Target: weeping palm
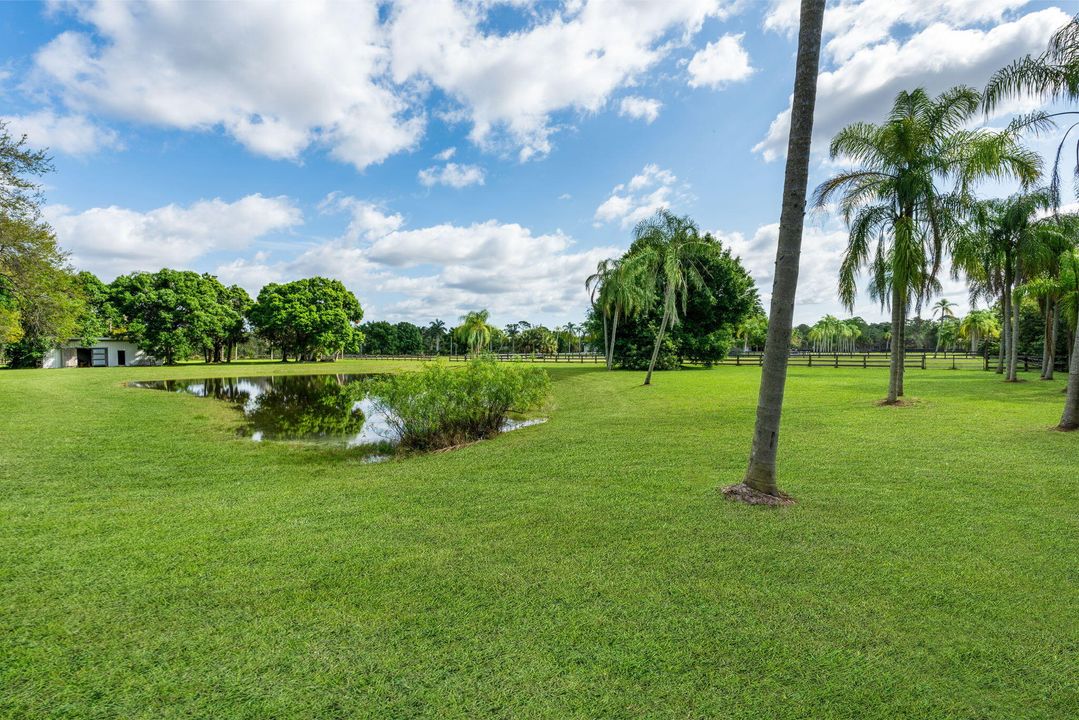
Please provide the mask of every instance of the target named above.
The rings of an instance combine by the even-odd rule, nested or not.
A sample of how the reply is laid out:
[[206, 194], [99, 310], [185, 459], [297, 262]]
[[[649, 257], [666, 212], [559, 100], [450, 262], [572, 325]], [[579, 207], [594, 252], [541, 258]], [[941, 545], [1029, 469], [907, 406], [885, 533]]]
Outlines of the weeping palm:
[[492, 328], [488, 323], [489, 311], [485, 309], [478, 311], [472, 311], [461, 317], [461, 324], [457, 329], [457, 336], [469, 349], [472, 354], [479, 354], [491, 339]]
[[[870, 296], [891, 308], [892, 338], [888, 403], [895, 403], [903, 393], [903, 362], [905, 317], [913, 303], [919, 305], [939, 289], [938, 271], [946, 249], [953, 241], [970, 201], [969, 190], [974, 181], [988, 177], [1014, 177], [1025, 183], [1034, 181], [1039, 171], [1039, 156], [1019, 146], [1013, 134], [965, 129], [981, 101], [978, 91], [960, 86], [932, 98], [922, 89], [899, 93], [889, 116], [883, 124], [855, 123], [841, 130], [832, 141], [830, 152], [832, 159], [847, 158], [857, 166], [824, 182], [816, 189], [815, 202], [821, 208], [836, 200], [850, 232], [847, 250], [840, 268], [839, 291], [843, 304], [852, 310], [857, 293], [856, 280], [861, 270], [868, 270]], [[951, 184], [947, 191], [937, 184]]]
[[649, 273], [648, 265], [641, 255], [630, 255], [623, 259], [614, 261], [608, 274], [601, 287], [599, 300], [605, 319], [609, 314], [612, 319], [609, 342], [607, 343], [606, 366], [608, 370], [612, 369], [619, 320], [623, 317], [631, 318], [636, 316], [652, 302], [654, 281]]
[[689, 217], [677, 216], [666, 210], [660, 210], [652, 217], [638, 224], [635, 230], [635, 242], [630, 254], [635, 257], [630, 263], [641, 263], [646, 270], [646, 276], [652, 279], [661, 299], [663, 312], [652, 355], [644, 384], [649, 386], [667, 328], [679, 322], [678, 310], [680, 305], [684, 314], [690, 288], [705, 287], [698, 266], [698, 261], [710, 246], [702, 240], [697, 226]]

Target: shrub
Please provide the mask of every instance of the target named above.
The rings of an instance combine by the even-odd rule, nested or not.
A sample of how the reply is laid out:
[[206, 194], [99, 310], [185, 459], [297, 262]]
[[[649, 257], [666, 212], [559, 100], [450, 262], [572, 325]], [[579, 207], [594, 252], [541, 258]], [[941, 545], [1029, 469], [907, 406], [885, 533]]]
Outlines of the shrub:
[[402, 447], [420, 450], [445, 448], [493, 436], [499, 432], [510, 413], [527, 411], [541, 406], [550, 394], [550, 379], [543, 369], [516, 364], [500, 363], [484, 356], [468, 361], [465, 366], [452, 368], [444, 361], [429, 364], [421, 371], [386, 376], [363, 383], [363, 389], [386, 415], [388, 423], [398, 432]]

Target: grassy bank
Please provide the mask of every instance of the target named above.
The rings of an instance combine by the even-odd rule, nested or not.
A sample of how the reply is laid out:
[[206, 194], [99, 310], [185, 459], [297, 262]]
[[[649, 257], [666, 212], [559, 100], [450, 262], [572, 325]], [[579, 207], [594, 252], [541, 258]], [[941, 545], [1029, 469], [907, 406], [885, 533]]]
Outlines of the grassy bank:
[[[238, 374], [237, 368], [194, 367], [0, 372], [0, 715], [8, 717], [431, 718], [1068, 718], [1079, 704], [1076, 679], [1079, 533], [1079, 436], [1047, 431], [1060, 417], [1062, 382], [1009, 384], [981, 371], [910, 371], [906, 389], [922, 402], [909, 408], [879, 408], [887, 371], [793, 368], [781, 462], [782, 485], [801, 501], [792, 509], [765, 511], [724, 502], [716, 487], [740, 479], [751, 431], [759, 369], [730, 367], [659, 374], [651, 388], [640, 387], [642, 375], [551, 365], [556, 407], [547, 423], [453, 452], [366, 466], [344, 451], [245, 441], [234, 435], [238, 417], [223, 402], [122, 387], [124, 379]], [[348, 362], [315, 371], [359, 372], [404, 364]], [[244, 373], [312, 372], [312, 366], [243, 366]]]

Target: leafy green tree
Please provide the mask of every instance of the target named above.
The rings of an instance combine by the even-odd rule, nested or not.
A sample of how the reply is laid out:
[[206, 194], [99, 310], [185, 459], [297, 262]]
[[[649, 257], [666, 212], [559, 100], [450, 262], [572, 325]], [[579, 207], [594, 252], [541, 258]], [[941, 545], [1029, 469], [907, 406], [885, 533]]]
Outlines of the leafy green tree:
[[28, 144], [28, 138], [24, 135], [17, 137], [10, 134], [7, 122], [0, 120], [0, 215], [14, 221], [25, 221], [35, 224], [40, 214], [40, 207], [42, 200], [40, 185], [34, 178], [43, 176], [53, 170], [52, 162], [44, 150], [31, 150]]
[[281, 349], [283, 363], [291, 356], [299, 360], [311, 361], [334, 356], [355, 344], [360, 330], [355, 326], [363, 319], [363, 310], [354, 295], [339, 281], [316, 276], [283, 284], [271, 284], [263, 287], [248, 314], [249, 319], [257, 332]]
[[418, 355], [423, 354], [424, 348], [424, 341], [423, 334], [420, 328], [412, 323], [404, 322], [400, 322], [395, 325], [395, 332], [394, 334], [396, 343], [395, 347], [394, 354], [413, 355]]
[[[5, 330], [0, 336], [0, 354], [6, 355], [12, 367], [40, 367], [45, 351], [74, 337], [78, 332], [85, 305], [80, 288], [49, 227], [28, 217], [28, 211], [20, 210], [20, 216], [0, 214], [0, 324]], [[18, 209], [22, 203], [13, 201]]]
[[[906, 315], [911, 305], [928, 299], [939, 287], [938, 271], [947, 248], [955, 241], [971, 199], [969, 190], [974, 182], [986, 177], [1013, 177], [1027, 184], [1039, 175], [1040, 156], [1020, 146], [1012, 133], [967, 129], [982, 99], [973, 88], [956, 87], [932, 99], [922, 88], [899, 93], [889, 116], [883, 124], [855, 123], [841, 130], [831, 142], [830, 155], [834, 160], [848, 159], [856, 165], [819, 185], [814, 196], [818, 208], [836, 201], [850, 232], [847, 250], [840, 268], [839, 289], [844, 306], [853, 309], [859, 273], [869, 270], [869, 294], [892, 310], [892, 345], [887, 403], [894, 404], [903, 393], [903, 381]], [[952, 183], [951, 191], [941, 191], [939, 183]]]
[[385, 321], [371, 321], [360, 326], [364, 339], [362, 350], [364, 354], [375, 355], [391, 355], [396, 354], [397, 342], [397, 328], [392, 324]]
[[[736, 330], [746, 317], [761, 311], [759, 296], [754, 282], [739, 260], [710, 235], [700, 235], [700, 244], [694, 263], [702, 283], [687, 294], [684, 307], [679, 305], [679, 323], [670, 328], [663, 340], [653, 369], [672, 369], [685, 360], [709, 364], [722, 360], [733, 344]], [[664, 307], [660, 301], [663, 291], [659, 278], [653, 272], [652, 257], [635, 245], [618, 263], [601, 294], [601, 302], [613, 308], [612, 319], [612, 360], [624, 368], [646, 369], [650, 366]]]
[[1001, 329], [1000, 324], [994, 313], [989, 310], [971, 310], [959, 323], [957, 337], [970, 340], [970, 353], [976, 353], [978, 347], [983, 340], [987, 341], [999, 337]]
[[557, 352], [557, 339], [552, 331], [541, 325], [529, 327], [521, 332], [518, 341], [518, 347], [521, 352], [530, 353], [547, 354]]
[[68, 266], [66, 256], [60, 249], [50, 228], [40, 220], [41, 189], [37, 179], [53, 169], [46, 152], [30, 150], [25, 136], [15, 137], [9, 133], [6, 123], [0, 120], [0, 359], [6, 358], [15, 367], [39, 367], [46, 351], [57, 344], [71, 338], [77, 333], [85, 305], [79, 285]]
[[685, 312], [690, 290], [699, 290], [704, 284], [699, 264], [706, 245], [696, 224], [686, 216], [677, 216], [666, 210], [659, 210], [654, 216], [639, 223], [634, 230], [635, 239], [630, 251], [631, 262], [642, 261], [647, 269], [647, 275], [656, 285], [661, 305], [661, 317], [656, 332], [653, 350], [644, 384], [649, 385], [668, 328], [679, 323], [679, 306]]
[[123, 319], [127, 336], [144, 351], [170, 365], [204, 351], [212, 342], [212, 334], [219, 331], [223, 314], [218, 302], [218, 282], [195, 272], [163, 269], [155, 273], [139, 272], [119, 277], [110, 284], [110, 302]]

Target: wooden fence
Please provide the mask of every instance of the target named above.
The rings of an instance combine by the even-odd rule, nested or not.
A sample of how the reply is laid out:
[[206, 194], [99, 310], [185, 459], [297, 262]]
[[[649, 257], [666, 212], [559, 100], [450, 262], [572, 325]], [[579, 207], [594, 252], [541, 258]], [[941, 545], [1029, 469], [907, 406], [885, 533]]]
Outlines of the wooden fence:
[[[890, 354], [881, 352], [873, 353], [798, 353], [789, 355], [788, 366], [831, 368], [886, 368], [890, 366]], [[904, 367], [920, 369], [985, 369], [986, 360], [984, 356], [970, 353], [936, 353], [924, 351], [914, 352], [908, 350], [904, 357]], [[763, 353], [744, 353], [725, 357], [719, 364], [741, 366], [759, 366], [763, 364]]]
[[[603, 353], [561, 353], [541, 354], [519, 353], [500, 353], [496, 354], [484, 355], [498, 361], [507, 362], [519, 361], [523, 362], [556, 363], [583, 363], [602, 364], [606, 362]], [[449, 355], [344, 355], [348, 359], [381, 360], [396, 360], [429, 361], [439, 357], [444, 358], [451, 362], [465, 362], [472, 356], [456, 354]]]

